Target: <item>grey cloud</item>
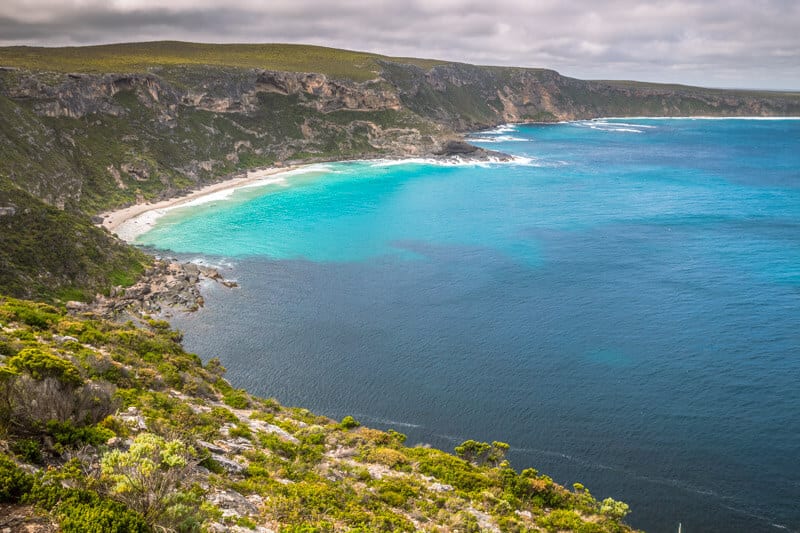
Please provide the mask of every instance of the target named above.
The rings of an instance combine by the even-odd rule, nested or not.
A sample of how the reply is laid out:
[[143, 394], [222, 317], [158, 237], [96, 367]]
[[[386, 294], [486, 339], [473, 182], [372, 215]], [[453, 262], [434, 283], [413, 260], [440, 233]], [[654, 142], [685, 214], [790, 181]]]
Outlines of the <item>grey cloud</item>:
[[[274, 0], [263, 4], [254, 0], [230, 0], [223, 4], [202, 0], [173, 0], [167, 8], [155, 0], [108, 3], [97, 0], [5, 0], [0, 8], [0, 44], [63, 45], [166, 39], [213, 42], [299, 42], [371, 51], [393, 55], [429, 57], [484, 64], [548, 67], [579, 78], [622, 78], [721, 86], [780, 88], [800, 88], [800, 39], [796, 36], [800, 21], [800, 3], [795, 0], [767, 0], [756, 2], [741, 0], [674, 0], [670, 2], [643, 2], [639, 0], [580, 1], [466, 0], [357, 1], [353, 0]], [[116, 5], [132, 5], [126, 9], [110, 7]]]

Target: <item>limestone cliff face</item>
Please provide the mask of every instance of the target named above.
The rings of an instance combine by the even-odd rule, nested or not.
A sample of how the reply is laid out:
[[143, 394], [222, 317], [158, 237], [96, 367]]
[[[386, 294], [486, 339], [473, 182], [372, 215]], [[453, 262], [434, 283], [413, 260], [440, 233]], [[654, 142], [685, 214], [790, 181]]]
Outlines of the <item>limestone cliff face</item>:
[[150, 74], [111, 74], [99, 76], [83, 74], [66, 74], [58, 77], [48, 83], [36, 75], [21, 76], [16, 84], [10, 85], [6, 88], [5, 95], [12, 99], [32, 102], [34, 111], [38, 114], [49, 117], [59, 117], [80, 118], [88, 114], [101, 113], [116, 116], [124, 114], [124, 109], [113, 102], [113, 97], [118, 93], [127, 91], [134, 92], [144, 105], [151, 106], [157, 104], [174, 109], [178, 101], [177, 93], [159, 78]]
[[257, 70], [237, 70], [234, 77], [224, 70], [207, 69], [205, 76], [195, 72], [190, 85], [170, 83], [156, 73], [91, 75], [83, 74], [50, 75], [46, 79], [39, 73], [16, 76], [16, 82], [3, 84], [2, 93], [11, 99], [32, 102], [34, 111], [41, 116], [80, 118], [93, 113], [122, 116], [126, 110], [114, 101], [114, 96], [122, 92], [133, 92], [143, 105], [161, 110], [167, 116], [175, 118], [179, 105], [219, 113], [254, 113], [259, 105], [258, 94], [267, 93], [301, 97], [297, 103], [325, 114], [342, 110], [361, 111], [410, 110], [419, 112], [456, 131], [508, 122], [587, 119], [600, 116], [645, 114], [654, 116], [707, 114], [723, 116], [800, 115], [800, 99], [795, 95], [717, 90], [679, 86], [579, 80], [562, 76], [553, 70], [489, 67], [452, 63], [436, 66], [428, 70], [409, 64], [383, 62], [384, 72], [374, 80], [361, 83], [331, 79], [324, 74]]
[[378, 80], [362, 83], [333, 80], [322, 74], [250, 70], [235, 80], [212, 75], [197, 85], [187, 88], [176, 87], [155, 74], [109, 74], [100, 76], [84, 74], [67, 74], [45, 81], [37, 74], [21, 76], [15, 84], [6, 87], [5, 95], [13, 99], [32, 102], [34, 111], [41, 116], [79, 118], [95, 112], [116, 116], [125, 115], [125, 109], [114, 101], [115, 95], [122, 92], [133, 92], [142, 104], [151, 108], [158, 108], [171, 116], [175, 116], [179, 105], [220, 113], [252, 113], [258, 108], [258, 93], [276, 93], [284, 96], [299, 95], [304, 98], [302, 104], [324, 113], [342, 110], [364, 111], [399, 110], [402, 105], [397, 93]]
[[257, 109], [259, 93], [273, 93], [285, 96], [298, 95], [306, 99], [304, 103], [320, 112], [326, 113], [339, 110], [371, 111], [390, 110], [400, 110], [401, 102], [395, 93], [380, 85], [379, 81], [362, 83], [332, 80], [322, 74], [269, 71], [252, 71], [239, 83], [226, 85], [220, 80], [208, 80], [201, 85], [188, 90], [181, 98], [181, 103], [187, 105], [214, 112], [250, 113]]

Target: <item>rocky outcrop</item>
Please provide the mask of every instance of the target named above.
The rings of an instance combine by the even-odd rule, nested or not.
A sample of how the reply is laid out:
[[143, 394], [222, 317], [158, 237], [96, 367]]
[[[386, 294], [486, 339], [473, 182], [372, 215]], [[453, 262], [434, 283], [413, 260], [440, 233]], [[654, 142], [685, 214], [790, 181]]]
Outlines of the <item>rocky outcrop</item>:
[[319, 111], [325, 113], [340, 110], [372, 111], [389, 110], [399, 110], [402, 105], [396, 91], [389, 89], [382, 79], [360, 83], [331, 80], [323, 74], [282, 72], [274, 71], [262, 71], [258, 76], [256, 83], [256, 91], [271, 92], [286, 95], [292, 95], [301, 94], [313, 97], [310, 104]]
[[103, 317], [111, 319], [131, 319], [138, 320], [142, 315], [155, 316], [170, 316], [172, 309], [194, 311], [205, 305], [200, 290], [201, 281], [207, 280], [219, 283], [230, 288], [237, 287], [236, 282], [223, 279], [217, 270], [192, 263], [182, 263], [157, 260], [134, 285], [126, 288], [114, 288], [108, 296], [99, 295], [92, 304], [83, 304], [79, 302], [71, 302], [66, 305], [73, 312], [84, 312], [91, 311]]

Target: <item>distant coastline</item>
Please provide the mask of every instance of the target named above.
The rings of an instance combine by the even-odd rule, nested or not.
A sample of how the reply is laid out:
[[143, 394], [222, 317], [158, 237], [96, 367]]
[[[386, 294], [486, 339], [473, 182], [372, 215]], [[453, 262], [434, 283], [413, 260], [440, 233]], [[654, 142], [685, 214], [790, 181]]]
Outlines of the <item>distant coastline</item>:
[[753, 120], [757, 121], [796, 120], [800, 120], [800, 116], [610, 116], [608, 117], [597, 117], [589, 119], [574, 120], [558, 122], [560, 123], [583, 122], [597, 120]]

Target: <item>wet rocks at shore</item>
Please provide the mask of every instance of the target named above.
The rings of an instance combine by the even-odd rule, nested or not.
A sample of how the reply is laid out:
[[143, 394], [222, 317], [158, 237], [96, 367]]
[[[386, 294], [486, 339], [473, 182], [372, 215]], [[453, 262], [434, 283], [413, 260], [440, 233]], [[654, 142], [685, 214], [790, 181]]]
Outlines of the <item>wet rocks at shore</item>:
[[494, 160], [505, 161], [513, 159], [507, 154], [491, 150], [484, 149], [461, 140], [454, 139], [444, 143], [439, 150], [433, 154], [437, 156], [447, 158], [451, 158], [456, 157], [479, 161], [485, 161]]

